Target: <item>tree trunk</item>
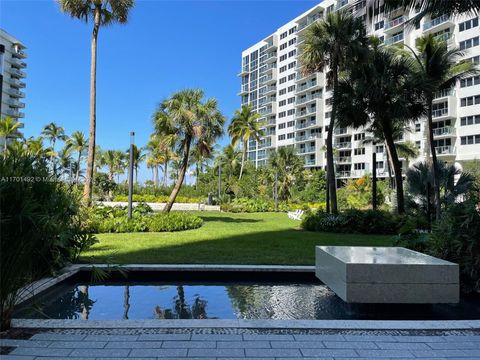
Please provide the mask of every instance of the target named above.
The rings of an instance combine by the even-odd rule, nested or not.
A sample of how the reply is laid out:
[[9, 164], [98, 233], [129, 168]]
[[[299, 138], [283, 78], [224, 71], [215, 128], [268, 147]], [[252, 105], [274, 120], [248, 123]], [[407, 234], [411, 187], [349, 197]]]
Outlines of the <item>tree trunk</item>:
[[389, 184], [391, 189], [394, 189], [395, 186], [394, 181], [394, 168], [391, 155], [390, 152], [390, 150], [388, 146], [385, 141], [385, 149], [387, 153], [387, 160], [389, 179]]
[[124, 304], [123, 308], [124, 308], [123, 318], [124, 320], [128, 320], [128, 314], [130, 306], [129, 300], [130, 300], [129, 286], [127, 285], [124, 290]]
[[158, 188], [159, 176], [158, 170], [158, 166], [156, 164], [153, 170], [154, 172], [154, 187], [157, 188]]
[[164, 173], [164, 184], [165, 188], [167, 186], [168, 178], [167, 179], [168, 175], [168, 161], [165, 162]]
[[[54, 154], [52, 153], [51, 157], [52, 167], [53, 173], [56, 178], [57, 174], [56, 163]], [[52, 147], [53, 153], [55, 150], [55, 137], [52, 141]]]
[[76, 177], [75, 182], [77, 186], [79, 183], [80, 168], [81, 158], [81, 151], [79, 151], [77, 163]]
[[[112, 201], [113, 198], [113, 194], [111, 188], [108, 193], [109, 200]], [[113, 181], [114, 174], [110, 170], [109, 175], [109, 181]]]
[[186, 172], [188, 167], [188, 161], [191, 143], [191, 138], [187, 138], [185, 142], [187, 147], [185, 147], [183, 159], [181, 167], [179, 170], [178, 176], [174, 187], [172, 191], [168, 201], [163, 210], [165, 212], [170, 212], [174, 202], [182, 185], [184, 181]]
[[244, 141], [243, 146], [242, 159], [240, 172], [239, 177], [239, 181], [242, 177], [243, 171], [246, 157], [247, 149], [247, 141]]
[[96, 115], [96, 77], [97, 55], [97, 41], [99, 29], [100, 27], [101, 5], [96, 5], [95, 11], [94, 26], [91, 44], [91, 62], [90, 85], [90, 118], [89, 141], [87, 160], [86, 178], [83, 196], [88, 206], [91, 206], [92, 192], [93, 170], [95, 157]]
[[404, 205], [404, 201], [403, 184], [401, 168], [400, 163], [396, 149], [392, 134], [389, 134], [384, 132], [384, 136], [392, 159], [395, 176], [396, 189], [397, 205], [397, 212], [400, 214], [404, 214], [405, 210]]
[[433, 181], [435, 216], [436, 221], [440, 220], [441, 212], [441, 206], [440, 189], [438, 175], [438, 166], [436, 152], [434, 144], [433, 132], [432, 107], [432, 98], [428, 98], [428, 135], [429, 146], [431, 153], [432, 159], [431, 157], [432, 162], [431, 164]]
[[[327, 171], [329, 191], [330, 202], [331, 212], [335, 215], [338, 211], [337, 205], [336, 186], [335, 167], [334, 163], [333, 154], [333, 134], [335, 125], [336, 113], [336, 106], [335, 101], [333, 101], [332, 108], [331, 118], [327, 138]], [[335, 63], [332, 70], [333, 71], [334, 97], [337, 92], [338, 82], [338, 67]]]

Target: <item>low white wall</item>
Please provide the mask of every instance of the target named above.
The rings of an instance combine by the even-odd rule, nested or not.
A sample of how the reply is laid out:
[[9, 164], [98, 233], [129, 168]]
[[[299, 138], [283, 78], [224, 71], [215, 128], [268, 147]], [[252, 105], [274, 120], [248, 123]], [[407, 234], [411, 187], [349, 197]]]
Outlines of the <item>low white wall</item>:
[[[199, 203], [174, 203], [172, 209], [174, 211], [220, 211], [220, 206], [216, 205], [207, 205]], [[126, 202], [117, 202], [105, 201], [101, 201], [97, 203], [105, 206], [126, 206], [129, 204]], [[161, 211], [165, 207], [166, 203], [154, 203], [148, 202], [147, 204], [155, 211]], [[133, 201], [133, 206], [135, 206], [139, 203]]]

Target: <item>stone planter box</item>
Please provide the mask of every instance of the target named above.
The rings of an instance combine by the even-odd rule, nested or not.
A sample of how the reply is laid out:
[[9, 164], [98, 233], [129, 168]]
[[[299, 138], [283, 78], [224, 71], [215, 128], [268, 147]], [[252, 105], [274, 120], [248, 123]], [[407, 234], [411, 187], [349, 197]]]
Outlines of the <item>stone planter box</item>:
[[409, 303], [415, 304], [459, 303], [459, 268], [456, 264], [404, 248], [398, 247], [362, 247], [340, 246], [316, 246], [316, 276], [339, 296], [343, 300], [348, 303]]

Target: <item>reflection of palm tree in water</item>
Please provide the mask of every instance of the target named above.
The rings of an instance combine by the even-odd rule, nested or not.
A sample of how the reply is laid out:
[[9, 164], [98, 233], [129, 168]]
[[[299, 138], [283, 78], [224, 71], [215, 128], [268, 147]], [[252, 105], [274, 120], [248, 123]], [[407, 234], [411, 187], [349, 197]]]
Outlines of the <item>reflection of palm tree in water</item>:
[[88, 291], [89, 289], [88, 285], [84, 285], [86, 286], [80, 286], [78, 287], [80, 294], [80, 304], [82, 311], [82, 316], [83, 320], [88, 320], [90, 311], [94, 302], [89, 299], [89, 295]]
[[124, 309], [123, 318], [124, 320], [128, 319], [128, 313], [130, 306], [129, 300], [130, 296], [129, 290], [129, 286], [125, 286], [124, 293]]
[[207, 301], [201, 298], [197, 294], [191, 307], [187, 303], [185, 299], [185, 294], [184, 287], [180, 285], [181, 286], [177, 286], [177, 296], [174, 297], [174, 311], [167, 309], [163, 310], [158, 304], [154, 309], [155, 318], [160, 319], [169, 319], [173, 318], [182, 319], [204, 319], [208, 318], [206, 313]]

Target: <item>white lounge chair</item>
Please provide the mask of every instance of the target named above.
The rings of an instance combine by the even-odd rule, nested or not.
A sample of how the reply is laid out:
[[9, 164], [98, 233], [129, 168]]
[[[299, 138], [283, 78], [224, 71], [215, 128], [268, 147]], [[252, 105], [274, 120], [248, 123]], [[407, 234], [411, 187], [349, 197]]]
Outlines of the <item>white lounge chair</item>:
[[299, 209], [293, 212], [288, 212], [287, 214], [290, 219], [298, 220], [300, 221], [302, 216], [304, 212], [304, 211]]

